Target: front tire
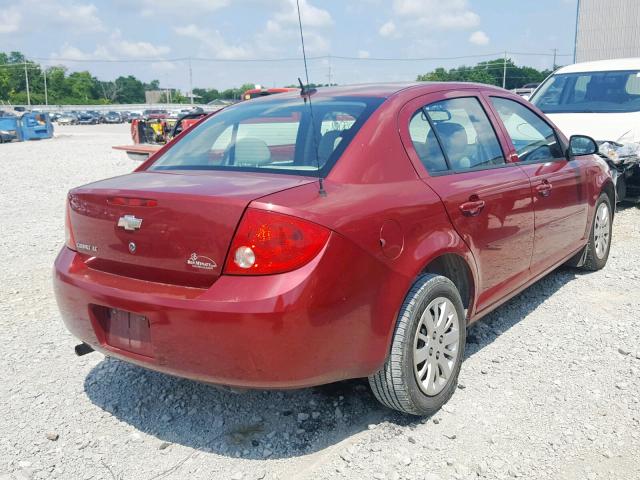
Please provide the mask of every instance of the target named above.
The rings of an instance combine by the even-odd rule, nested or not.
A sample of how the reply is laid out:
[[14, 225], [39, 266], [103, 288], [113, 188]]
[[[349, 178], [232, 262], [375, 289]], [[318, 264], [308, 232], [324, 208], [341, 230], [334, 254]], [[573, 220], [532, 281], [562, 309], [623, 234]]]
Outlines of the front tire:
[[466, 324], [463, 305], [458, 291], [453, 283], [446, 277], [426, 273], [417, 279], [401, 307], [392, 341], [390, 354], [382, 368], [369, 378], [371, 389], [378, 400], [387, 407], [412, 415], [427, 416], [436, 412], [448, 401], [455, 391], [463, 357], [466, 338]]
[[612, 207], [610, 199], [606, 193], [602, 193], [596, 203], [595, 212], [586, 253], [585, 261], [583, 267], [586, 270], [593, 271], [600, 270], [606, 265], [610, 251], [612, 232]]

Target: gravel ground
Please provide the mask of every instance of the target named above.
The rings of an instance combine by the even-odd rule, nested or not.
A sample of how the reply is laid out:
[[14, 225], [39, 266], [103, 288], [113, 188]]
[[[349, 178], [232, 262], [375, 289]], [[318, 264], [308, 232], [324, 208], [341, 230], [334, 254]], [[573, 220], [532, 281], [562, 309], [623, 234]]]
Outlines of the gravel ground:
[[110, 146], [129, 142], [126, 125], [59, 127], [53, 140], [1, 145], [0, 254], [4, 263], [0, 300], [0, 480], [33, 478], [90, 479], [418, 479], [521, 478], [542, 479], [640, 479], [640, 211], [630, 204], [622, 208], [614, 223], [613, 247], [608, 266], [601, 272], [586, 274], [572, 270], [556, 271], [470, 329], [468, 350], [460, 378], [461, 387], [441, 412], [429, 419], [406, 418], [379, 407], [362, 380], [297, 391], [232, 394], [207, 386], [158, 374], [95, 353], [77, 359], [72, 348], [77, 342], [62, 326], [51, 289], [51, 266], [64, 238], [64, 197], [69, 187], [130, 171], [135, 164]]

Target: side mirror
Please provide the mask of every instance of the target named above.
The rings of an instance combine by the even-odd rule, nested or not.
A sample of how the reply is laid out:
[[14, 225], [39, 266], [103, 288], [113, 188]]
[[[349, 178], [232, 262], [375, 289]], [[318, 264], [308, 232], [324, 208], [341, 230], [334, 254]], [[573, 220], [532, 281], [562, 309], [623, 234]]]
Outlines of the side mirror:
[[573, 135], [570, 139], [568, 154], [569, 158], [576, 156], [589, 155], [596, 154], [599, 149], [597, 143], [590, 137], [582, 135]]

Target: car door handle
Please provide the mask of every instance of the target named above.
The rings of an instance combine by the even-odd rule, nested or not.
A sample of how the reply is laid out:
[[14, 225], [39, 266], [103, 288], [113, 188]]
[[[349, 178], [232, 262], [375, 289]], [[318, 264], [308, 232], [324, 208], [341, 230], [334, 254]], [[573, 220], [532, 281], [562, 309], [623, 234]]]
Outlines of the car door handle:
[[462, 204], [459, 207], [461, 211], [464, 216], [471, 217], [478, 216], [481, 212], [485, 205], [485, 202], [482, 200], [476, 200], [472, 201], [469, 201]]
[[550, 195], [552, 188], [553, 188], [551, 183], [545, 180], [540, 185], [536, 186], [536, 190], [541, 196], [546, 197]]

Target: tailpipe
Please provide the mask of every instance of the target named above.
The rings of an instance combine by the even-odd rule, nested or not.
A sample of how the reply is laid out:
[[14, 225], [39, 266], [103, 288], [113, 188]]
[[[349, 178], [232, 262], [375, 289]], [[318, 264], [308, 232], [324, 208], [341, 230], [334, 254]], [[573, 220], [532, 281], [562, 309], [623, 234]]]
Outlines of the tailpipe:
[[82, 356], [90, 353], [94, 351], [94, 350], [91, 346], [84, 342], [82, 342], [74, 347], [74, 350], [77, 356]]

